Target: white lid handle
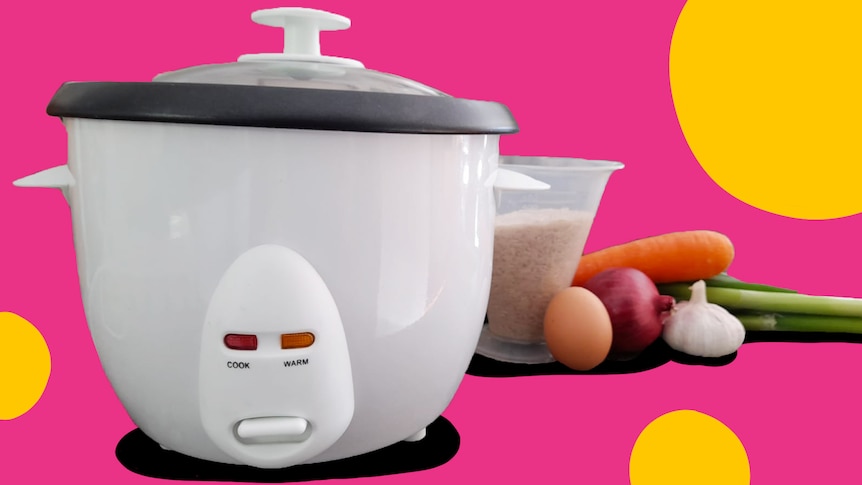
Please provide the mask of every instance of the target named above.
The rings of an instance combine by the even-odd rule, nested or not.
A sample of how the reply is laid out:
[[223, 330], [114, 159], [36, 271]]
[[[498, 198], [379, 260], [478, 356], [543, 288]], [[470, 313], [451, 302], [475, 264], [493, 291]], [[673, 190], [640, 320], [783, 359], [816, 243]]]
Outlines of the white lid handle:
[[345, 17], [324, 11], [305, 8], [294, 8], [285, 7], [255, 11], [251, 16], [252, 20], [258, 24], [274, 27], [284, 28], [284, 54], [320, 55], [319, 31], [331, 31], [344, 30], [350, 28], [350, 20]]
[[336, 63], [364, 67], [361, 63], [354, 60], [321, 55], [319, 36], [321, 31], [347, 30], [351, 24], [350, 20], [346, 17], [325, 11], [307, 8], [295, 7], [281, 7], [256, 11], [252, 13], [251, 19], [261, 25], [284, 28], [284, 44], [283, 53], [247, 54], [240, 57], [238, 61], [261, 60], [291, 60]]

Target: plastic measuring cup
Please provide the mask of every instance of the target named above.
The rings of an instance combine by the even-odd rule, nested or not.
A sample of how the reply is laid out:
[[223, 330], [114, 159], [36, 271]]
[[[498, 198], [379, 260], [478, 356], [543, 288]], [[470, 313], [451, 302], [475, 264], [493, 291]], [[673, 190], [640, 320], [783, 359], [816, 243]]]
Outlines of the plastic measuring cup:
[[552, 296], [570, 286], [608, 181], [612, 173], [624, 167], [621, 162], [572, 158], [546, 157], [500, 156], [500, 167], [527, 175], [551, 186], [547, 191], [498, 191], [492, 280], [488, 309], [488, 322], [483, 329], [476, 352], [499, 361], [518, 363], [545, 363], [554, 361], [544, 342], [543, 329], [544, 313]]

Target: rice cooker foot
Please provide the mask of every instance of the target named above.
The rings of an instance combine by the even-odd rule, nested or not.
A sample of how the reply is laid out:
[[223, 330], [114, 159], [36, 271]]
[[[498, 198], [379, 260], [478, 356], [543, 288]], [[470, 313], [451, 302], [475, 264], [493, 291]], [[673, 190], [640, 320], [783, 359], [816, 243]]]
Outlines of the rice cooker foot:
[[407, 438], [403, 441], [411, 442], [414, 442], [422, 440], [426, 435], [426, 428], [422, 428], [421, 430]]
[[159, 444], [160, 448], [165, 451], [172, 451], [172, 450], [161, 444]]

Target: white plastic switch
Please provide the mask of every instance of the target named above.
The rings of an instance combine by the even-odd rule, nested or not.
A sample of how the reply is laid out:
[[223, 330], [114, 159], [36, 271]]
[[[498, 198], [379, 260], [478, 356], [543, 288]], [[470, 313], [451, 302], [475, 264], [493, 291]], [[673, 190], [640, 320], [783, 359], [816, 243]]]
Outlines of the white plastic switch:
[[299, 417], [265, 417], [261, 418], [252, 418], [241, 421], [237, 426], [236, 433], [240, 440], [247, 443], [270, 443], [303, 441], [307, 437], [308, 421]]

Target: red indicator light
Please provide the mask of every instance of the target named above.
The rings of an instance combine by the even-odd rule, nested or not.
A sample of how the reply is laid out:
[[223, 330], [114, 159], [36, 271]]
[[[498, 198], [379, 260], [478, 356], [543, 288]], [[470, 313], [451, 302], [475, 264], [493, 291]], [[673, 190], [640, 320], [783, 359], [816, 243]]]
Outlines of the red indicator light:
[[257, 350], [257, 335], [229, 334], [224, 337], [224, 342], [227, 347], [234, 350]]

